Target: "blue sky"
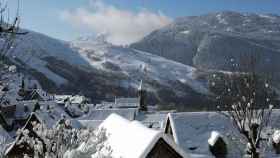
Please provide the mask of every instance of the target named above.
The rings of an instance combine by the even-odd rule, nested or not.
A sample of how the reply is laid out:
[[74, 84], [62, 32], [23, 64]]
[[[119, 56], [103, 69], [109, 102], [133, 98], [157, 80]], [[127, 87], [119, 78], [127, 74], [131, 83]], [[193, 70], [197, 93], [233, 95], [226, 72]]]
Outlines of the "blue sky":
[[[68, 40], [73, 40], [81, 35], [90, 34], [96, 34], [100, 32], [94, 30], [98, 28], [93, 23], [93, 27], [89, 22], [88, 27], [82, 27], [72, 23], [79, 23], [78, 18], [79, 18], [77, 8], [83, 8], [88, 18], [95, 14], [94, 7], [91, 6], [89, 0], [21, 0], [20, 5], [20, 10], [22, 21], [21, 26], [35, 31], [40, 32], [59, 39]], [[128, 13], [137, 14], [145, 9], [149, 11], [149, 13], [154, 13], [157, 15], [162, 14], [170, 19], [173, 19], [177, 17], [189, 15], [197, 15], [226, 10], [246, 12], [267, 13], [271, 13], [280, 14], [280, 0], [99, 0], [106, 8], [112, 7], [120, 11], [127, 11]], [[10, 12], [14, 10], [18, 0], [9, 0]], [[160, 24], [154, 24], [154, 28], [161, 26], [161, 22]], [[63, 18], [64, 13], [67, 13], [67, 19]], [[169, 20], [163, 19], [164, 22]], [[113, 36], [111, 40], [115, 40]]]

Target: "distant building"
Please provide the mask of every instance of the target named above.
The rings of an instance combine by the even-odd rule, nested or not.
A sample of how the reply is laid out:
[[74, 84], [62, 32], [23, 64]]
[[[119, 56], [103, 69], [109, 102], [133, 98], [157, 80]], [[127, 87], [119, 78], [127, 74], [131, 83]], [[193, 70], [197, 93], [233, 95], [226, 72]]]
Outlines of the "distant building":
[[55, 95], [54, 98], [55, 102], [60, 105], [65, 105], [65, 104], [67, 101], [72, 104], [83, 104], [88, 102], [87, 98], [83, 96], [77, 95]]
[[131, 108], [132, 109], [94, 109], [90, 111], [87, 115], [79, 119], [90, 120], [97, 120], [102, 121], [104, 120], [112, 114], [117, 114], [129, 120], [135, 120], [135, 118], [137, 114], [138, 109], [134, 108], [135, 109]]
[[64, 106], [66, 102], [71, 98], [69, 97], [73, 97], [70, 95], [54, 95], [54, 99], [57, 104], [59, 105], [63, 105]]
[[23, 77], [20, 85], [20, 89], [18, 90], [18, 94], [21, 98], [18, 99], [23, 100], [32, 100], [45, 101], [50, 100], [52, 99], [50, 95], [46, 92], [41, 89], [40, 90], [37, 86], [37, 84], [34, 80], [33, 83], [30, 79], [27, 86], [25, 79]]
[[139, 98], [115, 98], [115, 104], [113, 104], [113, 108], [138, 108], [139, 106]]
[[137, 90], [137, 95], [139, 96], [132, 98], [134, 97], [127, 97], [129, 98], [122, 97], [120, 98], [116, 97], [114, 102], [106, 102], [104, 101], [100, 103], [102, 104], [97, 105], [97, 108], [109, 109], [110, 108], [118, 109], [123, 108], [121, 109], [132, 108], [137, 108], [141, 111], [147, 111], [147, 95], [146, 91], [143, 87], [142, 79], [140, 83], [140, 84]]

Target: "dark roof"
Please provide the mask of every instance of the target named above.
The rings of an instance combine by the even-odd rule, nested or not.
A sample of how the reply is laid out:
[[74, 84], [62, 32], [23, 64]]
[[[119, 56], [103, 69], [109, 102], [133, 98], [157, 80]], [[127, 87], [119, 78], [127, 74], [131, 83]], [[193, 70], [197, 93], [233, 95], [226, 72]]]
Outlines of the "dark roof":
[[83, 120], [105, 120], [110, 114], [114, 113], [119, 115], [129, 120], [134, 120], [138, 109], [134, 108], [130, 108], [132, 109], [94, 109], [90, 111], [87, 115], [81, 118]]

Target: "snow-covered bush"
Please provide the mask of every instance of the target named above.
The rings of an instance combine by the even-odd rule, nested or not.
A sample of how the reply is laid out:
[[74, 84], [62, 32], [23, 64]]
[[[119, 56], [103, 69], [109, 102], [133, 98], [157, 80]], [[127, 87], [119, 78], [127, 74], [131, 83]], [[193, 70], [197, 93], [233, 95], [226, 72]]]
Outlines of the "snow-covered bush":
[[272, 144], [276, 153], [276, 154], [280, 154], [280, 130], [276, 130], [273, 134], [272, 139]]
[[7, 148], [7, 139], [5, 137], [1, 137], [0, 135], [0, 158], [3, 158], [4, 156], [5, 149]]
[[[93, 131], [91, 136], [85, 140], [84, 141], [79, 147], [73, 150], [69, 150], [64, 156], [64, 158], [77, 158], [75, 157], [84, 158], [111, 158], [112, 149], [106, 144], [107, 137], [106, 135], [106, 131], [103, 129], [100, 130]], [[87, 136], [89, 135], [87, 134], [86, 134]]]
[[246, 152], [253, 158], [259, 158], [266, 148], [267, 144], [263, 138], [266, 133], [264, 132], [269, 126], [271, 116], [273, 108], [276, 101], [278, 97], [273, 85], [270, 84], [270, 79], [269, 75], [256, 72], [256, 63], [258, 62], [257, 58], [253, 56], [248, 60], [242, 62], [242, 67], [246, 67], [246, 71], [244, 73], [240, 66], [233, 63], [233, 68], [232, 72], [224, 73], [218, 72], [209, 76], [209, 88], [216, 98], [218, 106], [217, 110], [224, 115], [231, 119], [234, 126], [238, 131], [242, 139], [239, 141], [243, 144], [248, 144], [250, 146]]
[[[21, 144], [28, 145], [34, 152], [31, 157], [37, 158], [41, 157], [48, 158], [73, 158], [77, 157], [82, 158], [88, 158], [92, 157], [101, 158], [109, 158], [111, 153], [110, 148], [104, 145], [107, 138], [104, 130], [94, 131], [86, 129], [77, 130], [70, 127], [70, 121], [64, 120], [58, 123], [55, 128], [50, 129], [46, 128], [43, 124], [37, 123], [32, 124], [34, 129], [30, 130], [26, 129], [22, 130], [18, 130], [17, 134], [20, 136], [16, 143]], [[35, 132], [38, 137], [34, 137], [34, 135], [30, 135], [30, 132]], [[25, 156], [28, 157], [27, 153]]]

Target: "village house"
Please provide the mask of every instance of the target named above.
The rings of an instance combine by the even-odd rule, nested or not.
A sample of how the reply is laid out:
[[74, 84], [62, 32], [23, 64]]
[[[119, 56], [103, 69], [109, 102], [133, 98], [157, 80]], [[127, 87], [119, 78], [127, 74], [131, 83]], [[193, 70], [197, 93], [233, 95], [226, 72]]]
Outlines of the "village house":
[[54, 98], [53, 98], [58, 105], [63, 105], [63, 107], [68, 100], [71, 104], [80, 104], [87, 103], [88, 101], [86, 97], [78, 95], [54, 95]]
[[126, 98], [122, 97], [118, 98], [119, 97], [115, 97], [115, 101], [113, 102], [108, 102], [104, 101], [100, 103], [102, 104], [97, 104], [96, 108], [101, 109], [111, 109], [109, 108], [118, 109], [126, 109], [137, 108], [142, 111], [146, 111], [147, 109], [147, 105], [146, 100], [147, 98], [146, 93], [147, 93], [143, 86], [142, 80], [141, 80], [140, 84], [137, 90], [137, 97], [130, 97]]
[[[194, 155], [202, 157], [211, 157], [214, 155], [210, 151], [208, 141], [213, 131], [217, 131], [226, 137], [238, 135], [238, 132], [233, 126], [228, 118], [216, 112], [182, 112], [178, 113], [171, 113], [167, 115], [164, 131], [169, 137], [173, 139], [176, 144], [180, 146], [183, 150], [191, 155]], [[241, 152], [237, 148], [233, 146], [229, 146], [230, 149], [229, 154], [237, 154]], [[227, 144], [228, 143], [229, 139], [226, 139]]]
[[159, 111], [153, 106], [148, 106], [146, 102], [146, 93], [141, 80], [141, 82], [137, 90], [138, 96], [137, 98], [115, 98], [115, 102], [103, 102], [99, 105], [92, 109], [84, 116], [75, 120], [71, 120], [73, 127], [78, 128], [91, 128], [89, 129], [95, 128], [104, 120], [111, 114], [117, 114], [131, 121], [133, 120], [137, 120], [139, 121], [147, 127], [150, 128], [159, 129], [163, 128], [163, 125], [167, 114], [175, 111]]
[[112, 157], [135, 158], [188, 158], [187, 154], [180, 148], [166, 135], [161, 131], [148, 128], [142, 124], [138, 121], [131, 121], [124, 118], [116, 114], [111, 114], [99, 127], [99, 129], [104, 129], [108, 135], [108, 139], [107, 137], [108, 144], [112, 150]]
[[92, 109], [88, 114], [84, 116], [77, 119], [71, 119], [70, 121], [73, 127], [73, 128], [82, 129], [95, 129], [109, 116], [114, 113], [119, 115], [129, 120], [134, 120], [136, 115], [137, 115], [137, 110], [139, 109]]
[[[179, 112], [177, 113], [170, 113], [168, 114], [165, 122], [164, 131], [171, 139], [187, 153], [191, 156], [196, 156], [204, 158], [214, 157], [209, 145], [214, 145], [219, 139], [217, 138], [222, 138], [226, 144], [227, 150], [227, 158], [235, 158], [237, 154], [242, 155], [246, 148], [244, 144], [240, 144], [240, 135], [236, 128], [232, 124], [231, 120], [220, 113], [214, 112]], [[273, 128], [278, 129], [280, 128], [280, 121], [279, 123], [280, 115], [280, 110], [273, 110], [270, 124]], [[266, 132], [268, 136], [272, 134], [272, 129], [264, 132]], [[213, 135], [215, 132], [217, 137], [211, 138]], [[266, 138], [264, 134], [262, 139], [270, 139]], [[269, 149], [271, 153], [275, 149], [270, 149]], [[216, 140], [211, 142], [211, 139]]]

